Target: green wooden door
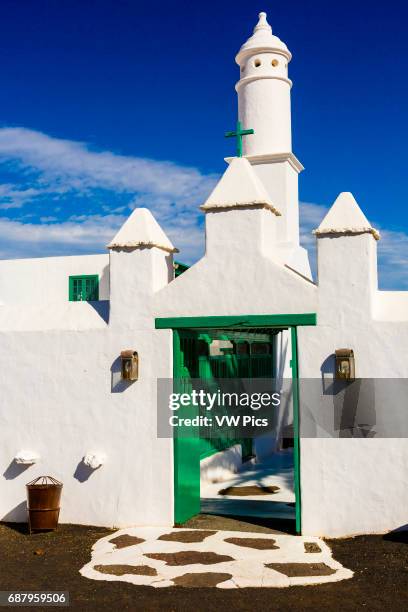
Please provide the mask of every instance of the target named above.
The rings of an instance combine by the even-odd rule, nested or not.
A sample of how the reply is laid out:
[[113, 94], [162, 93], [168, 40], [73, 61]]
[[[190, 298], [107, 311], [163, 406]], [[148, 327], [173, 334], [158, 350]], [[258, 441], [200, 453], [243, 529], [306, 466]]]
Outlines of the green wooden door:
[[[176, 430], [174, 440], [174, 460], [175, 524], [180, 524], [200, 512], [200, 439], [197, 431], [185, 427]], [[191, 378], [198, 378], [197, 364], [198, 334], [193, 331], [173, 330], [174, 389], [174, 393], [189, 393], [192, 388]], [[192, 418], [195, 414], [192, 406], [183, 406], [178, 409], [178, 416]]]
[[302, 531], [301, 524], [301, 498], [300, 475], [300, 418], [299, 395], [299, 378], [298, 355], [297, 332], [297, 327], [291, 327], [291, 360], [290, 364], [292, 373], [292, 386], [293, 408], [294, 445], [294, 479], [295, 499], [296, 521], [296, 533], [300, 535]]

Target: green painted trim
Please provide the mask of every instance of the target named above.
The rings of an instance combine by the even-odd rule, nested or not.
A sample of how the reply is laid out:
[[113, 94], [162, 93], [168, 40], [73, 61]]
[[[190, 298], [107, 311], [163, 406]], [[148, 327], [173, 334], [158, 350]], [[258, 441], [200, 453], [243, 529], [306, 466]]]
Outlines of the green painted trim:
[[[182, 373], [180, 334], [178, 330], [195, 328], [237, 327], [276, 327], [281, 329], [290, 328], [292, 352], [291, 366], [293, 383], [294, 441], [294, 480], [296, 507], [296, 532], [301, 535], [301, 497], [300, 464], [299, 382], [297, 330], [297, 325], [317, 325], [317, 318], [315, 312], [289, 315], [257, 315], [220, 317], [216, 316], [210, 317], [191, 317], [157, 318], [155, 322], [157, 329], [173, 328], [173, 374], [176, 386]], [[178, 471], [181, 467], [179, 463], [179, 447], [180, 441], [174, 438], [174, 484], [175, 524], [182, 524], [189, 516], [184, 516], [183, 505], [183, 495], [178, 477]]]
[[233, 327], [279, 327], [302, 326], [317, 325], [317, 319], [316, 313], [301, 313], [299, 314], [254, 315], [228, 316], [178, 317], [161, 317], [155, 319], [155, 325], [156, 329], [183, 329], [194, 328], [199, 329]]
[[[197, 436], [179, 438], [174, 435], [173, 440], [174, 449], [173, 456], [174, 486], [174, 524], [179, 525], [200, 512], [200, 459], [199, 454], [200, 440]], [[181, 339], [186, 336], [195, 338], [199, 335], [183, 331], [173, 330], [173, 390], [178, 393], [186, 391], [186, 373]]]
[[291, 364], [292, 373], [293, 397], [293, 415], [294, 437], [294, 477], [295, 499], [296, 521], [296, 533], [301, 535], [301, 497], [300, 474], [300, 447], [299, 424], [299, 389], [298, 366], [297, 327], [291, 327], [291, 345], [292, 349]]
[[[174, 523], [178, 525], [178, 518], [180, 511], [179, 479], [179, 439], [175, 436], [173, 439], [173, 451], [174, 493]], [[179, 382], [179, 378], [181, 375], [181, 350], [180, 335], [177, 330], [173, 330], [173, 384], [174, 386], [173, 391], [178, 393]]]
[[99, 275], [95, 275], [75, 275], [69, 276], [69, 301], [82, 301], [80, 300], [76, 300], [74, 294], [74, 281], [79, 279], [81, 280], [92, 279], [96, 280], [96, 286], [95, 290], [96, 296], [96, 300], [91, 301], [99, 301]]

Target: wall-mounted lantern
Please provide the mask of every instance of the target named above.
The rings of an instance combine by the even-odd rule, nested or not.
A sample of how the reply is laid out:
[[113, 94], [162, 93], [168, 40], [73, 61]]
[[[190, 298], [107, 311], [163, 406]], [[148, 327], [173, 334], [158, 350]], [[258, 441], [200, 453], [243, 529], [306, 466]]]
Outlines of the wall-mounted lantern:
[[138, 380], [139, 360], [137, 351], [131, 350], [125, 350], [121, 352], [121, 375], [123, 380], [135, 381]]
[[354, 353], [352, 349], [337, 349], [335, 352], [335, 378], [345, 380], [355, 380], [355, 364]]

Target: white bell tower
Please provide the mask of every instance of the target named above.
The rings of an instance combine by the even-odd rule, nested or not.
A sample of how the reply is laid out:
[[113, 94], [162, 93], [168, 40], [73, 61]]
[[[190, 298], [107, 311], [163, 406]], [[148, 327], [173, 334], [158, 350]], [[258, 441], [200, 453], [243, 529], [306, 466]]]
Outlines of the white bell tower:
[[272, 29], [266, 19], [266, 13], [261, 12], [259, 16], [259, 21], [254, 29], [254, 33], [242, 47], [236, 57], [236, 61], [240, 68], [240, 79], [236, 86], [238, 97], [238, 109], [239, 119], [244, 127], [253, 128], [255, 133], [253, 137], [244, 139], [244, 155], [260, 155], [287, 152], [291, 152], [291, 114], [290, 91], [292, 84], [288, 77], [288, 64], [292, 56], [285, 44], [277, 37], [272, 34]]
[[299, 246], [299, 222], [298, 175], [304, 168], [292, 152], [291, 123], [291, 102], [290, 95], [292, 83], [288, 76], [288, 65], [292, 56], [286, 45], [274, 34], [266, 18], [266, 13], [261, 12], [252, 36], [243, 44], [236, 57], [236, 61], [240, 68], [240, 79], [235, 86], [238, 96], [238, 117], [243, 129], [253, 129], [254, 133], [243, 138], [243, 153], [264, 185], [270, 198], [282, 215], [278, 220], [279, 245], [283, 262], [307, 277], [311, 277], [310, 267], [306, 250]]

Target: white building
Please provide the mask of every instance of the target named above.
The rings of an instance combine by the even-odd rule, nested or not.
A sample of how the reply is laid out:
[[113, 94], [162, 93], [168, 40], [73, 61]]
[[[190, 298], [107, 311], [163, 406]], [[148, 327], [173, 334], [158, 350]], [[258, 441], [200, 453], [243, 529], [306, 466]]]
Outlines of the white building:
[[[376, 243], [379, 237], [350, 193], [342, 193], [316, 231], [318, 258], [318, 283], [312, 281], [306, 252], [299, 244], [298, 173], [304, 168], [291, 151], [289, 49], [273, 33], [262, 12], [254, 32], [235, 57], [241, 73], [236, 87], [241, 125], [255, 131], [243, 140], [243, 158], [229, 158], [227, 170], [202, 207], [205, 214], [206, 255], [175, 280], [173, 262], [175, 248], [147, 209], [136, 209], [110, 243], [106, 255], [0, 261], [0, 459], [3, 474], [0, 485], [0, 520], [25, 521], [25, 483], [40, 474], [50, 474], [63, 482], [62, 522], [116, 526], [161, 524], [170, 525], [195, 513], [199, 507], [200, 454], [184, 442], [157, 436], [157, 380], [181, 376], [180, 367], [188, 367], [185, 337], [190, 338], [189, 351], [196, 359], [199, 333], [218, 339], [221, 331], [233, 338], [270, 334], [273, 338], [275, 371], [280, 379], [294, 376], [294, 395], [299, 386], [299, 406], [294, 401], [294, 442], [297, 527], [305, 534], [336, 536], [393, 530], [407, 524], [408, 490], [408, 446], [404, 437], [408, 416], [392, 407], [381, 382], [393, 378], [396, 386], [408, 377], [408, 293], [378, 291]], [[344, 429], [336, 424], [335, 351], [348, 346], [354, 353], [356, 379], [373, 379], [369, 404], [376, 416], [372, 422], [353, 419], [358, 431], [344, 438]], [[291, 411], [277, 415], [274, 433], [257, 441], [254, 447], [259, 457], [279, 449], [285, 426], [291, 423]], [[136, 382], [121, 379], [121, 351], [131, 349], [139, 354], [139, 373]], [[319, 391], [312, 406], [302, 399], [302, 380], [313, 378]], [[303, 435], [298, 436], [298, 411]]]

